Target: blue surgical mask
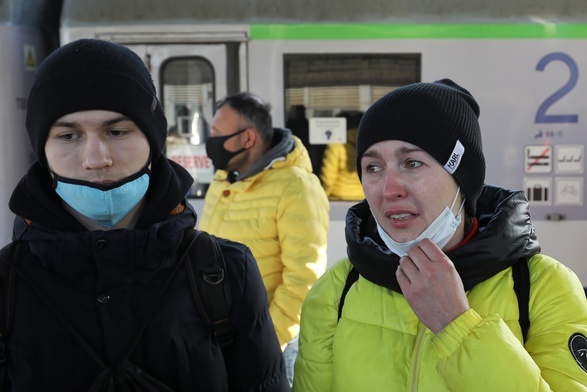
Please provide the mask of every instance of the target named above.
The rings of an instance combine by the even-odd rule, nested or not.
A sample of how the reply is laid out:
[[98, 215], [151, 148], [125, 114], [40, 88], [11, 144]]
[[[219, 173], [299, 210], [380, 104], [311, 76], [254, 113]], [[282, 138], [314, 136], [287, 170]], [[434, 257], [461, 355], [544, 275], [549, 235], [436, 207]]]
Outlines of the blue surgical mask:
[[56, 192], [68, 205], [81, 214], [105, 227], [111, 228], [123, 219], [140, 201], [146, 193], [149, 185], [150, 172], [147, 166], [135, 174], [108, 186], [103, 186], [90, 182], [65, 178], [53, 173], [53, 186]]
[[416, 244], [425, 238], [429, 238], [433, 242], [441, 249], [446, 245], [453, 236], [457, 228], [461, 222], [461, 212], [465, 199], [463, 200], [456, 216], [453, 214], [452, 209], [459, 193], [459, 188], [452, 203], [450, 209], [447, 205], [443, 210], [431, 224], [416, 238], [410, 241], [400, 243], [396, 241], [387, 234], [376, 219], [378, 232], [383, 241], [392, 252], [400, 256], [406, 256], [409, 249]]

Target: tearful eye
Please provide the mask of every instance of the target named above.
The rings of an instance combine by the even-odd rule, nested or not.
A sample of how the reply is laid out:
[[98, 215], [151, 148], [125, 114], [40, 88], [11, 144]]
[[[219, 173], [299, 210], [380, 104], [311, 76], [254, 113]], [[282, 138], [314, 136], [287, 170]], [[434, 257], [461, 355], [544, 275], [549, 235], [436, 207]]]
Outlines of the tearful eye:
[[374, 173], [380, 171], [380, 167], [376, 165], [367, 165], [365, 169], [366, 172], [369, 173]]
[[414, 160], [410, 160], [406, 162], [405, 166], [409, 168], [417, 168], [421, 166], [422, 164], [422, 162]]

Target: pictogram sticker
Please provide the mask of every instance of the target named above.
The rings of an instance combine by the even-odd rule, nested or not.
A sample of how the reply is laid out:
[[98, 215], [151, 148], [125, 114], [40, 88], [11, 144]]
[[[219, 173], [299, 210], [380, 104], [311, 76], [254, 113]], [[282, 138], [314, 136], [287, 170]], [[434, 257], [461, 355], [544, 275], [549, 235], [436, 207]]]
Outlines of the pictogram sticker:
[[555, 199], [555, 205], [583, 205], [583, 177], [568, 177], [566, 178], [556, 178], [555, 181], [556, 190]]
[[524, 188], [527, 197], [531, 205], [552, 205], [552, 180], [549, 178], [524, 178]]
[[580, 174], [584, 172], [584, 146], [579, 144], [574, 145], [557, 145], [555, 148], [555, 162], [556, 172], [559, 173]]
[[525, 173], [550, 173], [552, 170], [552, 145], [530, 145], [525, 147]]

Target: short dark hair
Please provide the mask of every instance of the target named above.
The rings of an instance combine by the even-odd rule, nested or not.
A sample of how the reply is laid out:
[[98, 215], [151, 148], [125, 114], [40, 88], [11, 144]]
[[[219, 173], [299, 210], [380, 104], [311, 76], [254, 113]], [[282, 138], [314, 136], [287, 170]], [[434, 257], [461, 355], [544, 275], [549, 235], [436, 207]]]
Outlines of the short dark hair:
[[260, 97], [248, 92], [240, 92], [226, 97], [217, 102], [216, 107], [217, 110], [227, 105], [237, 112], [248, 123], [256, 128], [264, 141], [270, 143], [273, 139], [273, 133], [272, 119], [270, 113], [271, 106], [263, 101]]

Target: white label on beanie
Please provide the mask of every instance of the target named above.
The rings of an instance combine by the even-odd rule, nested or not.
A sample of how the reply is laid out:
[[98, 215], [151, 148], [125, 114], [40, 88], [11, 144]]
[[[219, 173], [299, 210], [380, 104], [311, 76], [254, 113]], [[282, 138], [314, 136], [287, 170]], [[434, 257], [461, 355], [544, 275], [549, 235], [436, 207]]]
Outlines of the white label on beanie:
[[454, 174], [460, 164], [463, 155], [465, 151], [464, 147], [459, 140], [457, 140], [454, 148], [447, 162], [444, 167], [450, 174]]

